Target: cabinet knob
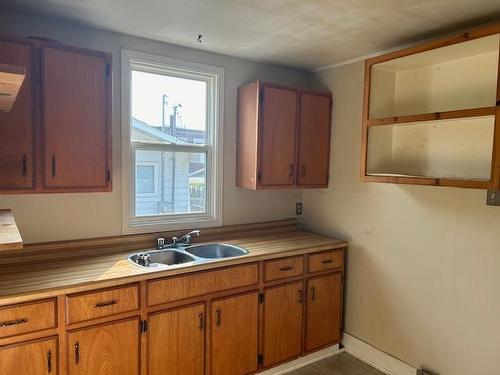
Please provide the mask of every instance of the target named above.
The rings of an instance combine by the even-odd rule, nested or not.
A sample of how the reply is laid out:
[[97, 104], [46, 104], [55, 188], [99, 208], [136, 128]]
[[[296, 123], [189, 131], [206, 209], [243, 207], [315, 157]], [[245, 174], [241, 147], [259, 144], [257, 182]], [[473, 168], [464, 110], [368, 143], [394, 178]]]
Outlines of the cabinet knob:
[[198, 317], [199, 319], [199, 329], [202, 330], [203, 330], [204, 326], [204, 314], [200, 313]]
[[293, 177], [294, 173], [294, 164], [290, 164], [289, 167], [289, 172], [288, 177], [291, 178]]
[[216, 325], [219, 326], [221, 325], [221, 310], [219, 309], [217, 309], [215, 313], [216, 319]]
[[76, 342], [74, 346], [75, 362], [76, 365], [78, 365], [80, 361], [80, 351], [79, 342]]
[[305, 177], [306, 173], [306, 167], [305, 165], [301, 165], [301, 177]]

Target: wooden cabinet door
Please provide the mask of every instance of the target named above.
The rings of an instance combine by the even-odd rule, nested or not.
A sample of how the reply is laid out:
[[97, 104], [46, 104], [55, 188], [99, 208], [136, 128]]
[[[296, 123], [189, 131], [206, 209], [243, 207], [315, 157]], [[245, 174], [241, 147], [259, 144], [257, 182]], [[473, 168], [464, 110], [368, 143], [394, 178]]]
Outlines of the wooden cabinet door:
[[319, 94], [300, 92], [300, 101], [299, 132], [298, 163], [298, 185], [302, 186], [319, 187], [324, 187], [328, 186], [328, 182], [330, 151], [331, 106], [331, 95], [327, 94]]
[[108, 109], [110, 105], [109, 92], [109, 66], [106, 54], [50, 45], [41, 48], [42, 67], [42, 141], [44, 169], [43, 177], [44, 185], [47, 189], [76, 190], [106, 190], [110, 176], [110, 135]]
[[58, 375], [57, 337], [36, 341], [16, 344], [4, 347], [0, 347], [0, 374], [5, 375]]
[[302, 333], [304, 293], [303, 292], [303, 281], [270, 288], [265, 290], [264, 303], [263, 342], [264, 347], [263, 354], [263, 359], [265, 367], [275, 364], [300, 355], [302, 348]]
[[292, 89], [281, 88], [270, 86], [263, 86], [261, 90], [262, 100], [261, 98], [260, 121], [260, 153], [259, 164], [260, 180], [259, 185], [272, 186], [291, 186], [295, 184], [295, 163], [297, 108], [297, 91]]
[[195, 375], [202, 375], [204, 371], [205, 312], [205, 304], [196, 305], [153, 314], [149, 317], [148, 344], [148, 375], [155, 375], [172, 374]]
[[[34, 95], [33, 63], [34, 57], [32, 48], [29, 44], [5, 41], [0, 41], [0, 64], [20, 66], [25, 68], [26, 75], [15, 102], [10, 112], [0, 112], [0, 190], [11, 190], [30, 189], [34, 187], [34, 165], [35, 161], [34, 154], [34, 118], [35, 114]], [[2, 92], [2, 88], [0, 83], [0, 95]]]
[[257, 371], [258, 324], [258, 292], [254, 292], [241, 295], [213, 301], [210, 308], [211, 331], [210, 338], [210, 353], [211, 375], [242, 375]]
[[139, 375], [140, 361], [139, 353], [140, 349], [139, 344], [139, 319], [133, 319], [131, 320], [117, 322], [70, 332], [67, 334], [68, 338], [68, 375]]
[[323, 346], [340, 340], [341, 336], [341, 304], [342, 282], [341, 273], [335, 273], [308, 279], [308, 286], [307, 312], [306, 335], [306, 351], [314, 350]]

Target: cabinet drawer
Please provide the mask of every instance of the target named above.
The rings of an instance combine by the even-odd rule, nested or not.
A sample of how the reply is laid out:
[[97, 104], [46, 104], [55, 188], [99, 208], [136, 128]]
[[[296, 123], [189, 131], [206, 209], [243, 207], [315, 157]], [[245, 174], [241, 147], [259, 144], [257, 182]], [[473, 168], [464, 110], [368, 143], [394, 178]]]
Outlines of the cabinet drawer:
[[183, 299], [195, 297], [211, 293], [242, 287], [254, 285], [258, 284], [258, 264], [254, 263], [246, 265], [236, 266], [218, 270], [208, 271], [187, 275], [152, 281], [148, 283], [147, 294], [147, 305], [151, 306]]
[[71, 324], [79, 322], [108, 316], [131, 311], [139, 309], [139, 289], [138, 285], [132, 285], [113, 289], [102, 290], [67, 296], [66, 300], [67, 312], [67, 323]]
[[339, 268], [343, 266], [343, 252], [340, 248], [336, 250], [334, 250], [313, 254], [309, 255], [309, 272], [311, 273], [323, 271], [331, 269], [335, 269]]
[[298, 257], [293, 257], [274, 260], [266, 261], [265, 264], [265, 281], [269, 281], [276, 280], [304, 274], [304, 265], [303, 256], [296, 256]]
[[12, 336], [54, 328], [57, 326], [56, 313], [56, 307], [55, 300], [46, 300], [37, 302], [1, 307], [0, 310], [0, 338], [4, 338]]

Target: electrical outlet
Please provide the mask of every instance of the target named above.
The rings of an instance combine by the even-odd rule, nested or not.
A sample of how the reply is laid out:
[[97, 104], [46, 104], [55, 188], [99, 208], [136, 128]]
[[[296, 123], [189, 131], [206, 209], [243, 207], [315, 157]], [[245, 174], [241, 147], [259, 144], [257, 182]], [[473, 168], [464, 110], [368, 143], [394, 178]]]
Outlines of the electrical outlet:
[[490, 190], [488, 190], [487, 193], [487, 202], [486, 200], [487, 205], [494, 206], [500, 206], [500, 191]]
[[296, 215], [302, 215], [303, 208], [302, 203], [303, 202], [297, 202], [296, 205]]

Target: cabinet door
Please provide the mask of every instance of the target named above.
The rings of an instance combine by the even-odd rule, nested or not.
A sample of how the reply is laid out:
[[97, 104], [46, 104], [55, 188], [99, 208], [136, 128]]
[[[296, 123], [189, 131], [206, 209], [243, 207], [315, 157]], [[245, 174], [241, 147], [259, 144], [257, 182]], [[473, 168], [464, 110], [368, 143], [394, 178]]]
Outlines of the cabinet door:
[[327, 187], [328, 181], [330, 150], [331, 107], [331, 96], [311, 93], [301, 92], [300, 97], [299, 143], [298, 154], [298, 185], [302, 186], [321, 187]]
[[57, 375], [57, 338], [51, 338], [38, 341], [16, 344], [5, 347], [0, 347], [0, 374], [5, 375]]
[[297, 94], [296, 90], [267, 86], [263, 86], [261, 90], [262, 100], [261, 98], [260, 126], [260, 157], [259, 162], [260, 180], [259, 184], [269, 186], [283, 186], [294, 185], [295, 181], [295, 163], [297, 108]]
[[154, 375], [172, 374], [195, 375], [202, 375], [204, 372], [204, 350], [205, 328], [205, 307], [203, 303], [196, 306], [184, 307], [169, 311], [154, 314], [149, 317], [148, 348], [148, 375]]
[[[9, 190], [30, 189], [34, 187], [34, 110], [33, 63], [33, 48], [28, 44], [0, 41], [0, 64], [20, 66], [25, 68], [26, 75], [15, 102], [10, 112], [0, 112], [0, 190]], [[0, 83], [0, 94], [2, 89]]]
[[295, 283], [271, 288], [265, 290], [264, 303], [264, 321], [263, 325], [264, 347], [263, 359], [265, 367], [291, 358], [297, 356], [301, 353], [302, 343], [302, 323], [304, 295], [302, 282]]
[[96, 52], [88, 52], [65, 47], [45, 46], [41, 48], [42, 62], [42, 108], [44, 179], [44, 187], [64, 190], [105, 190], [108, 185], [109, 171], [110, 167], [109, 162], [110, 136], [108, 116], [109, 106], [109, 84], [107, 55]]
[[210, 309], [211, 329], [210, 349], [211, 353], [211, 375], [241, 375], [253, 372], [257, 370], [258, 305], [258, 292], [253, 292], [248, 294], [217, 300], [213, 302]]
[[306, 339], [306, 351], [314, 350], [323, 346], [340, 340], [341, 336], [341, 303], [342, 281], [341, 272], [309, 279], [308, 284], [307, 316]]
[[68, 375], [138, 375], [140, 366], [139, 353], [139, 323], [138, 319], [125, 321], [98, 326], [68, 333]]

